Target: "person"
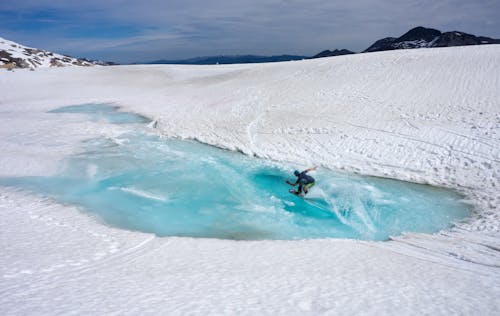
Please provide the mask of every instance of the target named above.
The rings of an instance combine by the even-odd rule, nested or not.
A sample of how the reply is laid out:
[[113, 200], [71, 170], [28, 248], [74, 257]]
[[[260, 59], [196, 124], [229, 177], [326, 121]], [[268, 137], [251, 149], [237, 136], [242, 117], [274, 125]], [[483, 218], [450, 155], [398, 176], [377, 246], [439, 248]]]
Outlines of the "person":
[[304, 192], [304, 194], [307, 194], [310, 188], [315, 185], [315, 179], [311, 176], [307, 174], [310, 171], [316, 170], [316, 167], [313, 167], [300, 172], [297, 170], [294, 171], [294, 175], [297, 177], [297, 181], [294, 183], [292, 183], [288, 180], [286, 180], [286, 183], [294, 187], [298, 184], [299, 185], [298, 189], [295, 194], [300, 195]]

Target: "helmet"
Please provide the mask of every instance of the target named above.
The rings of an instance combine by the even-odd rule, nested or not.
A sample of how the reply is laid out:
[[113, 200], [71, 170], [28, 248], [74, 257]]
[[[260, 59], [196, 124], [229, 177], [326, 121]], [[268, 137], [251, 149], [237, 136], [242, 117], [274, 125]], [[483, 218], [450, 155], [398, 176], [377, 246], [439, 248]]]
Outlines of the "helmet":
[[299, 176], [300, 172], [297, 170], [295, 170], [294, 173], [295, 176]]

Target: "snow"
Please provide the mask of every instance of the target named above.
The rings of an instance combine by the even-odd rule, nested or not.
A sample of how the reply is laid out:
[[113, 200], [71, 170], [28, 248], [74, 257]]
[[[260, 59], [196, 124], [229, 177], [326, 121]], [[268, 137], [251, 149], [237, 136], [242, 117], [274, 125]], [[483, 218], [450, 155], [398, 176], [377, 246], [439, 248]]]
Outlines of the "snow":
[[61, 106], [107, 101], [156, 120], [151, 129], [169, 137], [188, 138], [261, 157], [307, 166], [316, 165], [343, 171], [393, 178], [451, 188], [463, 194], [474, 206], [474, 215], [451, 229], [434, 234], [406, 234], [382, 243], [332, 239], [293, 241], [241, 241], [183, 238], [163, 238], [109, 227], [71, 205], [61, 205], [51, 199], [10, 188], [0, 187], [0, 250], [0, 314], [212, 314], [216, 315], [421, 314], [466, 314], [495, 315], [500, 313], [500, 219], [498, 209], [500, 202], [500, 45], [490, 45], [369, 53], [312, 60], [271, 64], [196, 66], [164, 65], [62, 68], [0, 72], [0, 177], [56, 174], [63, 158], [78, 151], [80, 142], [99, 135], [114, 139], [125, 127], [81, 120], [70, 114], [59, 116], [45, 112]]
[[[92, 66], [94, 63], [82, 60], [43, 50], [25, 46], [9, 40], [0, 37], [0, 52], [3, 51], [7, 52], [11, 58], [18, 58], [24, 60], [27, 66], [23, 66], [24, 68], [29, 67], [34, 68], [43, 67], [66, 66], [72, 66], [77, 64], [83, 66]], [[7, 64], [9, 60], [1, 58], [2, 64]], [[20, 67], [23, 65], [16, 65]]]

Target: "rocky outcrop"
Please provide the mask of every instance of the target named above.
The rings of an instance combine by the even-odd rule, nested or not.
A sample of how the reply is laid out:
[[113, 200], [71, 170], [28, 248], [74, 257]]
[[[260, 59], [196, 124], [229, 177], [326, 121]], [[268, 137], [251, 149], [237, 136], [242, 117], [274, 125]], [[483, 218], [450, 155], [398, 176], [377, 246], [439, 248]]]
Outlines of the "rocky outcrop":
[[309, 58], [312, 59], [326, 57], [338, 56], [351, 54], [355, 54], [355, 53], [349, 50], [345, 49], [341, 49], [341, 50], [336, 49], [332, 51], [328, 50], [323, 51]]
[[456, 31], [442, 33], [441, 31], [434, 29], [419, 26], [410, 30], [399, 38], [388, 37], [377, 41], [365, 50], [364, 52], [370, 52], [403, 49], [438, 47], [446, 47], [472, 45], [495, 44], [500, 44], [500, 40], [486, 37], [478, 37], [474, 35]]
[[11, 41], [1, 38], [0, 39], [0, 67], [9, 69], [18, 68], [29, 68], [33, 69], [41, 67], [55, 67], [78, 66], [110, 65], [114, 63], [86, 60], [88, 59], [81, 59], [54, 53], [45, 50], [27, 47]]

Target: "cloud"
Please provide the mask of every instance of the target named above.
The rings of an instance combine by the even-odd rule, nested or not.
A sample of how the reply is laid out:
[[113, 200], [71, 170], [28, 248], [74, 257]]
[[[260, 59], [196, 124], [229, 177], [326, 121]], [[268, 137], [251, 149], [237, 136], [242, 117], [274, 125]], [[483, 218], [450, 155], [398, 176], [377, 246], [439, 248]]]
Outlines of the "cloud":
[[298, 54], [312, 54], [324, 49], [347, 48], [358, 51], [368, 47], [374, 40], [387, 36], [399, 36], [410, 28], [419, 25], [437, 28], [443, 30], [459, 30], [485, 36], [500, 37], [500, 23], [498, 17], [500, 10], [500, 2], [492, 0], [467, 1], [463, 0], [388, 0], [384, 1], [360, 0], [341, 1], [337, 0], [237, 0], [233, 1], [221, 0], [204, 1], [198, 0], [150, 0], [136, 1], [114, 0], [101, 1], [91, 0], [78, 2], [55, 0], [20, 1], [16, 2], [15, 10], [0, 9], [0, 35], [20, 42], [25, 41], [30, 45], [76, 55], [94, 57], [106, 56], [118, 61], [130, 61], [141, 53], [154, 59], [187, 57], [211, 54], [237, 54], [242, 53], [265, 54], [293, 53]]

